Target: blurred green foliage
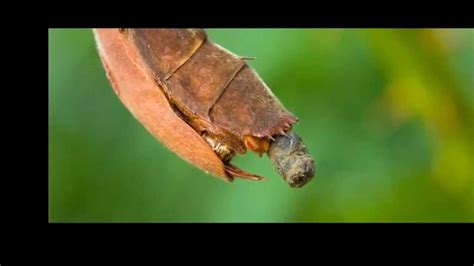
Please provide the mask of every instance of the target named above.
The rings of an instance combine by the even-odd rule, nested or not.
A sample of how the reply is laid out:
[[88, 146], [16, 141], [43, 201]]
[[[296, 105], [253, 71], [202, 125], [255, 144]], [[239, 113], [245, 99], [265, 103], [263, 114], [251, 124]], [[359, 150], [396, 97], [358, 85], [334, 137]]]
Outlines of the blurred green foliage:
[[257, 57], [250, 62], [277, 96], [301, 121], [295, 128], [316, 158], [317, 172], [315, 179], [302, 189], [291, 189], [277, 174], [266, 156], [261, 158], [250, 153], [235, 160], [236, 164], [249, 171], [270, 177], [270, 182], [236, 181], [230, 184], [203, 173], [167, 150], [148, 133], [125, 108], [113, 92], [98, 58], [91, 29], [51, 30], [49, 34], [49, 218], [52, 222], [289, 222], [295, 221], [366, 222], [381, 221], [407, 222], [474, 221], [474, 150], [473, 146], [474, 90], [474, 30], [420, 30], [266, 29], [209, 29], [210, 38], [236, 54]]

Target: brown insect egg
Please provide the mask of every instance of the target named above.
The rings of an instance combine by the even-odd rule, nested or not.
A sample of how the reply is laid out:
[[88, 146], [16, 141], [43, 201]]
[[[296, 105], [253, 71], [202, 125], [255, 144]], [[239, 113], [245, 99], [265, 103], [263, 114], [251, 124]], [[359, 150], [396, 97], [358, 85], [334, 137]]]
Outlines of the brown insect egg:
[[208, 40], [205, 30], [199, 29], [95, 29], [94, 33], [100, 57], [109, 79], [117, 95], [126, 107], [147, 130], [169, 149], [193, 165], [226, 181], [232, 181], [236, 177], [253, 180], [261, 180], [265, 178], [243, 171], [230, 163], [233, 156], [251, 150], [259, 154], [267, 153], [280, 174], [291, 187], [301, 187], [309, 181], [314, 174], [314, 163], [299, 137], [290, 131], [297, 119], [285, 109], [251, 67], [246, 64], [244, 57], [237, 56]]

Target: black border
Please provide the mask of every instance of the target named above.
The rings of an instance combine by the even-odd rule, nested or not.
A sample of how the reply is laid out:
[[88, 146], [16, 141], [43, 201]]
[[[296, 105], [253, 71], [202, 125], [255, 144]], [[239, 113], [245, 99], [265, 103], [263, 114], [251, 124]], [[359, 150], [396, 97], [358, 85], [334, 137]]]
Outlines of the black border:
[[[456, 255], [450, 258], [452, 262], [467, 254], [472, 254], [473, 223], [308, 223], [296, 224], [274, 223], [227, 223], [223, 224], [201, 223], [160, 223], [156, 224], [136, 223], [115, 224], [111, 223], [49, 223], [48, 204], [41, 201], [48, 196], [43, 194], [46, 181], [40, 177], [43, 167], [41, 158], [43, 151], [42, 135], [43, 130], [41, 110], [47, 110], [41, 101], [43, 92], [38, 88], [30, 88], [27, 105], [29, 114], [36, 121], [34, 138], [30, 137], [32, 124], [16, 131], [26, 133], [22, 138], [28, 138], [28, 160], [32, 165], [21, 167], [17, 182], [25, 182], [22, 176], [28, 177], [30, 190], [21, 192], [27, 210], [21, 209], [20, 221], [30, 223], [37, 218], [39, 224], [47, 225], [46, 230], [38, 228], [41, 240], [46, 240], [59, 250], [80, 248], [83, 243], [91, 248], [106, 249], [110, 246], [133, 245], [150, 250], [173, 250], [179, 253], [181, 248], [203, 249], [202, 254], [230, 254], [233, 258], [240, 254], [278, 252], [274, 258], [290, 253], [293, 257], [326, 256], [325, 250], [335, 251], [334, 262], [342, 258], [354, 259], [369, 256], [387, 255], [380, 262], [406, 255], [417, 254], [428, 260], [443, 257], [450, 253]], [[48, 28], [79, 27], [116, 27], [120, 26], [137, 27], [250, 27], [254, 28], [269, 27], [327, 27], [331, 28], [388, 27], [473, 27], [473, 20], [468, 7], [461, 7], [461, 13], [446, 8], [441, 16], [439, 12], [411, 10], [409, 5], [401, 7], [409, 12], [388, 14], [386, 10], [379, 13], [369, 10], [359, 12], [343, 5], [337, 12], [326, 12], [315, 7], [304, 11], [295, 11], [290, 8], [284, 11], [265, 10], [243, 7], [237, 3], [234, 11], [211, 15], [196, 9], [189, 15], [190, 6], [186, 12], [163, 13], [159, 11], [169, 7], [151, 7], [136, 13], [137, 8], [122, 5], [116, 13], [89, 6], [84, 10], [76, 10], [69, 12], [57, 12], [48, 18]], [[35, 63], [42, 64], [41, 51], [35, 52], [30, 41], [24, 44], [30, 58], [32, 71], [28, 71], [28, 79], [39, 83], [44, 78]], [[346, 249], [362, 252], [354, 257], [340, 251]], [[41, 41], [42, 30], [37, 37], [27, 36]], [[188, 256], [187, 252], [177, 256]], [[285, 9], [280, 3], [276, 6]], [[392, 7], [387, 3], [387, 10]], [[98, 237], [101, 241], [95, 242]]]
[[436, 2], [418, 3], [413, 1], [409, 2], [382, 2], [362, 3], [314, 2], [300, 3], [296, 1], [260, 3], [240, 1], [206, 3], [202, 2], [170, 2], [160, 1], [145, 4], [132, 3], [127, 4], [117, 3], [76, 6], [65, 11], [58, 11], [48, 16], [48, 26], [53, 28], [70, 27], [186, 27], [213, 28], [445, 28], [474, 27], [474, 17], [468, 4]]

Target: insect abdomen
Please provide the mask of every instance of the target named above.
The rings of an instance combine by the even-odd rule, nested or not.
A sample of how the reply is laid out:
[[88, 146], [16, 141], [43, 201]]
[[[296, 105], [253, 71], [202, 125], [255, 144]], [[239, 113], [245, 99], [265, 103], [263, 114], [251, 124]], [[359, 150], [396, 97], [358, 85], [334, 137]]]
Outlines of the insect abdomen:
[[221, 142], [220, 142], [206, 133], [205, 134], [204, 132], [203, 137], [206, 141], [212, 148], [214, 151], [224, 163], [228, 162], [234, 157], [235, 153], [229, 146]]

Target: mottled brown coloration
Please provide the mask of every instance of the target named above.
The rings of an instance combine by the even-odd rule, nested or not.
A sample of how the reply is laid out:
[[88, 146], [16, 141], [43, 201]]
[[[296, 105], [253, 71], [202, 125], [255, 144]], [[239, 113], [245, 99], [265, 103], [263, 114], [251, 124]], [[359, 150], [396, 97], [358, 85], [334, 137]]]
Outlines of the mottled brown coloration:
[[185, 106], [189, 110], [191, 115], [210, 122], [209, 111], [214, 105], [238, 72], [245, 64], [244, 60], [237, 58], [223, 50], [211, 42], [205, 42], [195, 54], [185, 64], [166, 81], [167, 88], [175, 101], [181, 106]]
[[292, 187], [303, 186], [312, 176], [309, 157], [300, 156], [307, 151], [302, 146], [282, 145], [282, 136], [291, 129], [297, 118], [287, 111], [251, 67], [246, 64], [244, 57], [237, 56], [208, 40], [205, 31], [200, 29], [106, 29], [94, 31], [102, 60], [115, 91], [125, 105], [149, 131], [170, 149], [192, 164], [230, 182], [236, 177], [252, 180], [264, 180], [265, 178], [246, 172], [234, 166], [230, 162], [235, 153], [243, 154], [249, 149], [261, 155], [267, 152], [281, 174]]
[[108, 76], [117, 95], [123, 103], [148, 131], [165, 145], [169, 149], [193, 165], [227, 181], [234, 180], [226, 173], [224, 164], [207, 143], [196, 131], [182, 120], [172, 109], [162, 90], [139, 62], [137, 52], [117, 29], [96, 29], [94, 31], [100, 56]]
[[131, 39], [136, 47], [138, 55], [145, 61], [147, 66], [150, 67], [154, 75], [162, 80], [165, 80], [182, 66], [200, 47], [206, 41], [206, 34], [204, 30], [200, 29], [127, 29], [124, 34]]
[[[144, 63], [162, 86], [169, 98], [191, 120], [191, 124], [199, 133], [206, 132], [228, 145], [239, 154], [244, 154], [247, 148], [260, 154], [268, 150], [267, 146], [246, 146], [245, 139], [249, 136], [263, 140], [272, 138], [272, 136], [289, 130], [296, 121], [295, 117], [285, 109], [260, 78], [246, 63], [243, 58], [235, 55], [208, 40], [200, 31], [184, 29], [152, 30], [148, 29], [128, 29], [127, 34], [140, 53]], [[159, 59], [164, 51], [175, 51], [182, 49], [188, 52], [181, 52], [178, 57], [181, 64], [179, 70], [171, 73], [173, 67], [164, 68], [171, 63], [160, 63]], [[188, 48], [200, 45], [198, 49]], [[189, 58], [183, 63], [183, 57]], [[159, 41], [166, 37], [167, 41]], [[188, 46], [185, 50], [183, 42]], [[166, 36], [164, 31], [170, 31]], [[195, 51], [190, 56], [190, 51]]]
[[290, 129], [297, 120], [294, 116], [285, 109], [260, 78], [250, 66], [246, 65], [237, 75], [212, 109], [210, 115], [214, 124], [233, 132], [238, 132], [240, 137], [248, 136], [252, 136], [260, 138], [268, 138], [274, 135], [282, 133]]

